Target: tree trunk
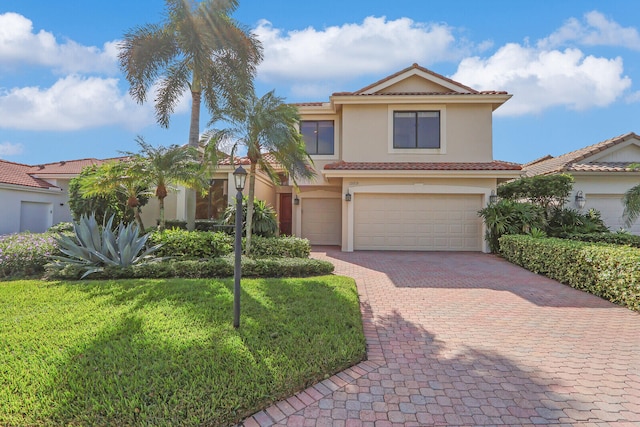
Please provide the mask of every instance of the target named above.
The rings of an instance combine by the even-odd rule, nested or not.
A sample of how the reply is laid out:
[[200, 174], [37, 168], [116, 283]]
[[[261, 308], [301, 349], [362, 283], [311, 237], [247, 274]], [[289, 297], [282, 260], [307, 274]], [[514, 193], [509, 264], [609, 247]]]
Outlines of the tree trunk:
[[158, 226], [159, 231], [163, 231], [165, 228], [165, 212], [164, 197], [160, 197], [162, 198], [158, 198], [159, 202], [159, 217], [160, 215], [159, 222], [159, 228]]
[[139, 232], [140, 234], [144, 234], [144, 230], [145, 230], [143, 222], [140, 214], [140, 210], [139, 207], [134, 207], [134, 216], [137, 223], [139, 227]]
[[[189, 146], [198, 147], [199, 137], [199, 124], [201, 100], [201, 91], [200, 84], [195, 75], [194, 76], [192, 86], [192, 103], [190, 124], [189, 137]], [[187, 229], [191, 231], [195, 229], [196, 199], [196, 194], [195, 190], [189, 188], [185, 188], [186, 212]]]
[[249, 189], [247, 207], [246, 232], [245, 255], [249, 255], [251, 247], [252, 223], [254, 208], [255, 182], [256, 172], [256, 162], [251, 163], [249, 178]]

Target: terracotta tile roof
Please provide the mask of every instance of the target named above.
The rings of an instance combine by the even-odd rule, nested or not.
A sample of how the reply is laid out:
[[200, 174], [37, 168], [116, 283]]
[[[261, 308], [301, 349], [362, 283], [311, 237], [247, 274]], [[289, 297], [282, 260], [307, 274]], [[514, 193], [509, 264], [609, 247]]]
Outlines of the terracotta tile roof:
[[417, 170], [460, 171], [464, 170], [469, 171], [493, 170], [497, 171], [502, 170], [511, 170], [516, 171], [522, 169], [520, 164], [502, 161], [457, 163], [445, 162], [347, 162], [342, 161], [325, 165], [324, 170]]
[[76, 174], [80, 173], [84, 167], [92, 165], [99, 165], [109, 161], [120, 160], [127, 157], [116, 157], [118, 158], [100, 159], [91, 158], [57, 162], [31, 166], [30, 173], [39, 175]]
[[[605, 163], [601, 163], [600, 170], [597, 166], [591, 167], [586, 164], [578, 165], [577, 163], [602, 151], [631, 139], [640, 139], [635, 133], [631, 132], [579, 149], [556, 157], [551, 157], [544, 160], [529, 163], [524, 165], [523, 168], [527, 176], [556, 173], [573, 170], [576, 171], [604, 171]], [[621, 172], [624, 168], [621, 166], [615, 166]], [[598, 165], [595, 162], [591, 165]]]
[[57, 188], [57, 187], [41, 179], [31, 176], [30, 173], [31, 166], [27, 165], [10, 162], [4, 160], [0, 160], [0, 183], [36, 188], [48, 189], [49, 188]]
[[530, 166], [534, 164], [539, 163], [546, 160], [553, 158], [554, 157], [549, 154], [548, 154], [544, 156], [536, 159], [527, 163], [523, 164], [523, 168]]
[[416, 69], [426, 73], [460, 87], [466, 90], [470, 93], [479, 93], [478, 91], [442, 75], [434, 72], [421, 66], [414, 62], [411, 66], [397, 72], [380, 80], [369, 85], [354, 92], [340, 92], [333, 95], [356, 95], [361, 94], [366, 91], [381, 84], [407, 72], [413, 69]]
[[[245, 166], [251, 164], [249, 157], [241, 157], [235, 156], [233, 164], [236, 165], [241, 165]], [[263, 157], [267, 162], [272, 164], [275, 168], [279, 165], [272, 153], [263, 153]], [[231, 166], [231, 157], [229, 156], [218, 161], [218, 166]]]
[[[369, 96], [430, 96], [455, 95], [466, 96], [470, 95], [470, 93], [449, 91], [450, 92], [395, 92], [373, 93], [350, 93], [346, 92], [334, 93], [334, 96], [338, 95]], [[475, 95], [505, 95], [509, 93], [505, 91], [485, 91], [479, 92], [477, 91], [472, 94]]]
[[636, 162], [595, 162], [580, 164], [572, 164], [567, 166], [566, 170], [569, 171], [592, 172], [639, 172], [638, 168], [634, 168], [628, 167], [633, 164], [638, 164], [637, 160]]

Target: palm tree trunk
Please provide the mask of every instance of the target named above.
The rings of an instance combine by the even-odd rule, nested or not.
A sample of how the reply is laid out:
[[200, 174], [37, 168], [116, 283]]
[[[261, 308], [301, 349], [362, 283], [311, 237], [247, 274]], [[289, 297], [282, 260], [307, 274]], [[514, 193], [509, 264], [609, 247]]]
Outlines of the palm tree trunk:
[[139, 227], [139, 232], [140, 234], [144, 234], [144, 230], [145, 230], [143, 222], [140, 214], [140, 210], [139, 207], [134, 207], [134, 216], [137, 223]]
[[[194, 74], [192, 86], [192, 102], [189, 137], [189, 146], [198, 147], [199, 135], [199, 124], [201, 101], [201, 86], [197, 77]], [[189, 188], [185, 188], [186, 211], [187, 229], [191, 231], [195, 229], [196, 199], [196, 194], [195, 190]]]
[[165, 228], [165, 212], [164, 197], [160, 198], [158, 198], [159, 202], [159, 217], [160, 215], [159, 222], [159, 228], [158, 226], [159, 231], [163, 231]]
[[249, 187], [247, 211], [246, 226], [246, 236], [245, 251], [245, 255], [249, 255], [251, 247], [252, 223], [254, 208], [255, 183], [256, 171], [256, 162], [251, 163], [249, 178]]

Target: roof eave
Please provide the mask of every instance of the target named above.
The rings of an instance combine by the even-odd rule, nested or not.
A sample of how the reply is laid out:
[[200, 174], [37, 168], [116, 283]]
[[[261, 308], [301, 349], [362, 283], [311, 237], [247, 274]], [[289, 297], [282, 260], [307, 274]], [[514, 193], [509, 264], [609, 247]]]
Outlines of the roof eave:
[[445, 95], [447, 94], [437, 95], [332, 95], [331, 98], [333, 103], [337, 105], [348, 104], [382, 104], [403, 103], [407, 104], [416, 103], [436, 103], [459, 104], [492, 104], [493, 111], [494, 110], [511, 98], [512, 94], [466, 94]]
[[518, 170], [385, 170], [371, 169], [363, 170], [325, 169], [321, 171], [322, 175], [328, 178], [361, 177], [383, 176], [386, 178], [392, 178], [396, 177], [405, 178], [409, 177], [416, 178], [436, 178], [440, 177], [455, 178], [519, 178], [522, 171]]

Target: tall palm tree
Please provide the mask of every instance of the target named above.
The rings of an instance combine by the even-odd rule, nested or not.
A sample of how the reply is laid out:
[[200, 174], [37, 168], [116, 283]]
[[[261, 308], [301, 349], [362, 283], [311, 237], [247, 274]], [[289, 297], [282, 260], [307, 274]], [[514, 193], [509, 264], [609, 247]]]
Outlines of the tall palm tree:
[[155, 187], [155, 195], [159, 202], [160, 230], [165, 229], [165, 212], [164, 201], [171, 186], [177, 184], [196, 190], [204, 188], [206, 180], [200, 157], [196, 148], [189, 146], [182, 146], [172, 145], [168, 147], [154, 147], [145, 142], [142, 137], [138, 137], [137, 142], [141, 149], [140, 153], [124, 153], [135, 159], [141, 169], [142, 177], [147, 187], [151, 188]]
[[127, 200], [126, 207], [132, 210], [135, 219], [138, 224], [140, 231], [144, 230], [144, 226], [140, 213], [140, 197], [148, 197], [149, 193], [147, 184], [145, 178], [144, 166], [139, 159], [134, 157], [118, 161], [108, 162], [99, 166], [94, 173], [85, 177], [80, 184], [80, 192], [84, 197], [101, 196], [119, 193], [125, 196]]
[[297, 127], [300, 119], [296, 106], [284, 103], [284, 98], [276, 96], [272, 90], [260, 98], [253, 93], [239, 100], [237, 107], [222, 111], [220, 116], [214, 116], [211, 123], [225, 120], [231, 125], [227, 128], [208, 131], [203, 135], [203, 141], [206, 145], [206, 150], [214, 163], [219, 151], [218, 147], [230, 140], [234, 142], [231, 152], [232, 166], [235, 152], [239, 146], [245, 146], [250, 163], [246, 226], [246, 241], [245, 252], [250, 254], [252, 222], [254, 202], [256, 172], [258, 167], [267, 174], [275, 184], [281, 183], [273, 166], [264, 155], [268, 153], [288, 173], [295, 186], [298, 178], [313, 178], [312, 160], [306, 150], [304, 140]]
[[[262, 58], [262, 48], [256, 37], [229, 16], [238, 8], [238, 0], [165, 0], [167, 12], [165, 20], [160, 24], [148, 24], [135, 28], [124, 35], [119, 54], [120, 66], [131, 86], [129, 92], [138, 103], [145, 103], [150, 88], [157, 82], [158, 88], [154, 99], [157, 122], [164, 127], [169, 127], [169, 119], [184, 92], [189, 90], [192, 96], [189, 146], [197, 147], [199, 140], [199, 120], [202, 95], [208, 110], [213, 114], [223, 105], [234, 105], [236, 99], [252, 90], [252, 81], [258, 64]], [[193, 229], [195, 217], [195, 193], [191, 190], [188, 194], [187, 209], [188, 228]]]

